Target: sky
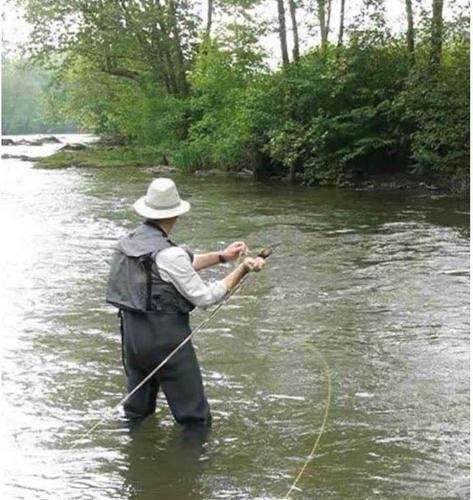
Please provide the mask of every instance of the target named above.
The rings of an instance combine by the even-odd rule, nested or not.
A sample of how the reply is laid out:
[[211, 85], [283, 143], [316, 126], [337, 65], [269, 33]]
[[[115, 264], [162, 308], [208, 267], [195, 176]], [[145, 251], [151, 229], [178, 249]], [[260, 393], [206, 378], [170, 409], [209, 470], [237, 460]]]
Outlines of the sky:
[[6, 2], [1, 2], [2, 14], [2, 42], [8, 46], [16, 47], [26, 42], [30, 32], [30, 26], [23, 18], [20, 10], [15, 10], [8, 6]]

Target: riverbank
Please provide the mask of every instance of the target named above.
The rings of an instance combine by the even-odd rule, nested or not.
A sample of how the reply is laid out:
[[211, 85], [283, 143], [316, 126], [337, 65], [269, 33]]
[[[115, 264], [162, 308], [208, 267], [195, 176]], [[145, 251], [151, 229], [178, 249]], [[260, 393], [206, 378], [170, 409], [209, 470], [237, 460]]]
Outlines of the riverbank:
[[73, 167], [91, 167], [96, 168], [138, 166], [136, 167], [149, 166], [163, 163], [164, 156], [154, 149], [146, 148], [138, 148], [126, 146], [92, 146], [77, 150], [65, 148], [51, 155], [36, 162], [36, 167], [50, 169]]
[[[215, 169], [200, 169], [189, 172], [176, 166], [169, 165], [167, 157], [155, 148], [97, 144], [88, 146], [82, 149], [68, 148], [67, 146], [53, 154], [44, 158], [31, 158], [37, 168], [50, 169], [58, 169], [72, 167], [104, 168], [115, 167], [155, 167], [165, 172], [180, 171], [201, 177], [222, 176], [228, 176], [236, 178], [254, 178], [252, 170], [230, 171]], [[372, 175], [368, 174], [362, 175], [346, 174], [330, 181], [324, 181], [322, 185], [336, 187], [342, 189], [352, 189], [365, 191], [374, 190], [397, 190], [412, 191], [427, 194], [444, 194], [465, 196], [469, 193], [467, 186], [460, 182], [442, 186], [442, 179], [429, 179], [402, 172], [389, 173]], [[287, 177], [273, 176], [271, 180], [277, 182], [290, 182]], [[304, 179], [301, 177], [297, 179], [297, 184], [304, 184]]]

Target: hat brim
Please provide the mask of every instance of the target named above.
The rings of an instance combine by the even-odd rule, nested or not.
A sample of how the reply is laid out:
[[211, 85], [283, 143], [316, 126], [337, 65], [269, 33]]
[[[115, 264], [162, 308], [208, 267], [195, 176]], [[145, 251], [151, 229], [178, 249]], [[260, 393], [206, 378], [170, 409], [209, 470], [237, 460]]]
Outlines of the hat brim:
[[174, 217], [182, 215], [190, 210], [190, 203], [186, 201], [182, 200], [178, 206], [171, 209], [154, 209], [148, 206], [145, 202], [146, 196], [143, 196], [136, 201], [133, 205], [134, 210], [141, 216], [146, 218], [153, 219], [162, 219]]

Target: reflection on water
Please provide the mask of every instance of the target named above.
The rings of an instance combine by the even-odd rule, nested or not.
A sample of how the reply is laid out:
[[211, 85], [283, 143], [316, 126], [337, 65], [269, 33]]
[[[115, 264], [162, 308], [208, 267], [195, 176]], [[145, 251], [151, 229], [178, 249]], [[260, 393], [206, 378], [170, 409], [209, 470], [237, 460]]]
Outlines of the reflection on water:
[[[0, 170], [0, 216], [6, 237], [0, 248], [4, 395], [2, 449], [7, 458], [5, 498], [155, 499], [209, 499], [282, 498], [310, 449], [323, 417], [326, 389], [323, 368], [309, 344], [315, 344], [323, 352], [333, 372], [334, 396], [328, 425], [315, 458], [293, 498], [468, 498], [469, 308], [469, 208], [466, 202], [447, 198], [432, 199], [395, 194], [350, 192], [187, 177], [176, 178], [182, 197], [191, 200], [193, 210], [177, 224], [175, 239], [203, 252], [243, 237], [253, 248], [270, 243], [280, 243], [267, 268], [223, 309], [196, 341], [214, 421], [210, 436], [185, 436], [174, 424], [161, 394], [157, 414], [135, 429], [129, 429], [118, 414], [70, 451], [74, 439], [121, 399], [124, 390], [117, 317], [103, 300], [110, 247], [118, 236], [138, 222], [130, 207], [156, 173], [155, 169], [78, 170], [44, 171], [15, 160], [5, 160]], [[218, 268], [206, 271], [207, 278], [219, 278], [226, 269]], [[197, 312], [194, 324], [205, 314]]]

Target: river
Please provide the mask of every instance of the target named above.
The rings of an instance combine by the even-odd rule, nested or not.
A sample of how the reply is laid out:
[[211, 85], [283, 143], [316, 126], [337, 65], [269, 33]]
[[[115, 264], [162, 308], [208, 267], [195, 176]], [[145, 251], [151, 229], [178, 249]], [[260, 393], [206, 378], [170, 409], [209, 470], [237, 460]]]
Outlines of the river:
[[[140, 428], [130, 430], [119, 413], [70, 449], [76, 438], [119, 401], [125, 392], [116, 312], [103, 301], [111, 247], [116, 239], [139, 222], [130, 206], [159, 172], [153, 168], [40, 170], [27, 162], [8, 159], [0, 167], [0, 214], [4, 236], [0, 248], [3, 363], [2, 446], [5, 490], [2, 499], [282, 499], [307, 456], [319, 430], [326, 405], [327, 379], [316, 347], [330, 366], [333, 392], [327, 425], [316, 452], [291, 499], [454, 499], [469, 498], [469, 202], [442, 196], [428, 197], [397, 192], [362, 192], [174, 175], [182, 197], [191, 201], [192, 211], [178, 222], [173, 237], [198, 252], [219, 249], [235, 239], [245, 239], [251, 248], [278, 243], [265, 271], [254, 275], [240, 295], [234, 296], [195, 341], [214, 420], [212, 431], [205, 441], [190, 441], [176, 428], [161, 393], [156, 415], [148, 418]], [[49, 154], [57, 145], [14, 149], [20, 154]], [[206, 279], [217, 279], [232, 268], [228, 265], [203, 272]], [[194, 313], [194, 326], [208, 313]]]

